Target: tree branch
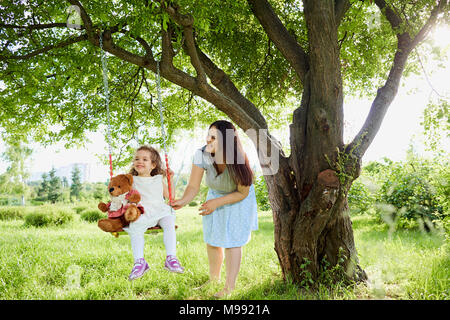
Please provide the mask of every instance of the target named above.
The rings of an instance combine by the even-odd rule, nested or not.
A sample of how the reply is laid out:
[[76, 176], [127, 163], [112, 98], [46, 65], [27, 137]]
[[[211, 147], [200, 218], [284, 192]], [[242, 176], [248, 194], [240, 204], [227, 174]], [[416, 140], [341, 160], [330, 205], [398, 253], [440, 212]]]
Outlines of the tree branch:
[[232, 99], [246, 111], [244, 112], [249, 115], [256, 121], [257, 125], [251, 127], [256, 129], [260, 129], [267, 128], [267, 124], [264, 118], [258, 109], [254, 105], [254, 104], [244, 97], [236, 87], [227, 74], [210, 60], [208, 56], [205, 54], [197, 47], [198, 56], [205, 70], [213, 85], [221, 92]]
[[402, 20], [389, 5], [388, 7], [386, 3], [384, 0], [376, 0], [374, 1], [377, 6], [378, 6], [380, 10], [385, 16], [394, 31], [401, 25], [403, 21]]
[[[196, 78], [198, 89], [205, 92], [197, 95], [204, 97], [208, 96], [207, 101], [218, 101], [220, 106], [217, 107], [231, 117], [239, 126], [245, 130], [251, 128], [258, 129], [267, 127], [266, 121], [257, 108], [247, 99], [242, 95], [232, 82], [230, 78], [205, 55], [196, 44], [195, 40], [193, 27], [194, 19], [190, 14], [181, 14], [178, 5], [164, 1], [160, 1], [162, 6], [172, 19], [176, 23], [182, 27], [185, 38], [185, 49], [191, 60], [191, 63], [195, 69], [197, 74]], [[170, 36], [166, 36], [163, 40], [163, 45], [171, 48]], [[219, 91], [209, 86], [206, 80], [206, 74], [210, 78], [213, 84]], [[231, 103], [232, 107], [224, 105]], [[222, 103], [227, 100], [229, 103]]]
[[[212, 104], [225, 113], [244, 130], [251, 128], [258, 128], [261, 126], [248, 114], [244, 110], [239, 104], [219, 91], [207, 85], [206, 88], [200, 88], [196, 79], [166, 62], [161, 64], [160, 72], [161, 76], [173, 83], [188, 90], [201, 97]], [[116, 45], [111, 37], [111, 32], [108, 30], [103, 33], [103, 49], [121, 59], [150, 70], [155, 73], [157, 72], [156, 67], [156, 61], [149, 57], [143, 57], [128, 51]]]
[[[263, 127], [267, 127], [260, 114], [261, 119], [255, 120], [252, 116], [258, 111], [247, 99], [247, 104], [243, 106], [223, 92], [218, 91], [206, 83], [204, 87], [199, 86], [199, 80], [178, 69], [169, 61], [162, 61], [160, 73], [162, 77], [175, 84], [188, 90], [194, 94], [201, 97], [212, 104], [217, 108], [225, 113], [237, 124], [244, 130], [251, 128], [257, 129]], [[12, 56], [10, 57], [0, 56], [1, 60], [10, 59], [27, 59], [49, 51], [53, 49], [62, 48], [71, 44], [85, 40], [89, 40], [94, 46], [99, 46], [99, 39], [102, 35], [103, 50], [123, 60], [156, 73], [157, 71], [156, 62], [152, 54], [150, 45], [143, 39], [139, 37], [132, 37], [142, 45], [146, 51], [146, 56], [141, 56], [131, 52], [117, 45], [112, 38], [112, 34], [118, 32], [124, 32], [118, 26], [112, 27], [103, 31], [94, 26], [90, 17], [79, 1], [75, 0], [68, 0], [70, 3], [79, 7], [86, 34], [63, 41], [55, 45], [51, 45], [22, 56]], [[186, 33], [190, 57], [195, 57], [191, 60], [199, 75], [201, 75], [200, 68], [204, 69], [195, 45], [193, 30], [191, 28]], [[165, 51], [166, 54], [173, 54], [173, 49], [171, 45], [170, 33], [163, 31], [163, 48], [172, 50], [172, 53]], [[180, 15], [177, 10], [172, 14], [179, 23], [183, 26], [189, 28], [187, 15]], [[249, 104], [254, 108], [253, 113], [248, 112]], [[203, 70], [203, 76], [206, 81], [206, 74]], [[173, 5], [166, 10], [173, 10]], [[235, 87], [236, 95], [240, 94]], [[228, 78], [228, 83], [232, 84]]]
[[193, 30], [192, 26], [188, 27], [184, 27], [183, 32], [185, 36], [185, 44], [187, 53], [190, 57], [191, 63], [194, 67], [196, 71], [197, 75], [197, 79], [199, 83], [199, 86], [204, 86], [207, 84], [206, 79], [206, 75], [198, 54], [197, 49], [194, 38]]
[[[427, 21], [415, 37], [412, 39], [408, 32], [397, 34], [398, 42], [393, 64], [384, 86], [378, 89], [377, 93], [365, 122], [361, 129], [350, 144], [347, 146], [346, 151], [351, 153], [361, 159], [375, 137], [380, 127], [386, 113], [397, 93], [403, 71], [410, 53], [425, 37], [435, 24], [438, 15], [448, 3], [448, 0], [440, 0], [437, 6], [434, 7]], [[392, 28], [396, 29], [403, 21], [397, 16], [393, 10], [386, 6], [385, 0], [375, 0], [375, 2], [383, 12], [390, 23]]]
[[175, 22], [181, 26], [186, 27], [193, 26], [193, 22], [194, 22], [192, 15], [188, 14], [181, 14], [179, 11], [179, 6], [176, 4], [166, 0], [160, 0], [157, 2], [160, 2], [162, 7], [172, 18]]
[[335, 0], [335, 16], [336, 24], [338, 27], [340, 23], [346, 12], [347, 12], [351, 5], [349, 0]]
[[[188, 14], [183, 14], [185, 15], [179, 13], [179, 7], [175, 5], [167, 4], [164, 2], [163, 6], [165, 7], [165, 10], [175, 22], [183, 28], [183, 33], [185, 37], [185, 45], [186, 51], [190, 58], [192, 66], [195, 68], [197, 76], [196, 78], [199, 84], [199, 86], [205, 88], [206, 84], [207, 85], [205, 72], [199, 58], [196, 48], [193, 26], [194, 20], [192, 16]], [[170, 42], [170, 36], [169, 39]]]
[[169, 24], [167, 31], [162, 30], [162, 53], [161, 62], [162, 64], [169, 65], [173, 67], [173, 59], [175, 55], [172, 44], [171, 40], [172, 32], [171, 26]]
[[151, 46], [149, 45], [147, 41], [146, 41], [142, 38], [138, 36], [135, 36], [129, 35], [133, 38], [139, 42], [145, 50], [146, 52], [146, 56], [153, 59], [153, 54]]
[[306, 74], [309, 68], [307, 55], [301, 46], [297, 42], [295, 38], [290, 34], [278, 17], [269, 3], [265, 0], [247, 0], [253, 13], [260, 23], [270, 39], [294, 69], [300, 80], [303, 83]]
[[41, 24], [24, 26], [18, 25], [11, 25], [0, 23], [0, 28], [11, 29], [16, 29], [35, 30], [39, 30], [52, 28], [59, 27], [67, 27], [67, 24], [65, 23], [55, 23]]
[[440, 0], [437, 6], [435, 6], [431, 12], [430, 17], [425, 24], [421, 29], [416, 35], [412, 41], [412, 45], [415, 47], [417, 45], [427, 37], [429, 33], [435, 25], [439, 13], [443, 12], [446, 5], [448, 5], [449, 1], [447, 0]]
[[88, 38], [85, 34], [74, 38], [73, 37], [68, 39], [57, 44], [52, 45], [39, 49], [27, 54], [23, 55], [14, 55], [8, 56], [0, 55], [0, 60], [3, 61], [12, 59], [17, 60], [25, 60], [31, 58], [40, 54], [48, 52], [54, 49], [62, 48], [70, 45], [76, 43], [89, 39]]
[[96, 36], [93, 29], [93, 25], [92, 21], [90, 17], [83, 6], [82, 5], [78, 0], [68, 0], [69, 3], [76, 6], [80, 9], [80, 15], [87, 33], [89, 39], [92, 43], [92, 39]]
[[[156, 73], [156, 61], [148, 56], [143, 57], [139, 55], [133, 53], [116, 45], [112, 38], [112, 33], [109, 29], [103, 32], [103, 50], [104, 50], [118, 57], [123, 60], [131, 63], [141, 67], [146, 67], [148, 68], [151, 64], [151, 70]], [[99, 40], [96, 38], [90, 41], [95, 45], [99, 47]]]

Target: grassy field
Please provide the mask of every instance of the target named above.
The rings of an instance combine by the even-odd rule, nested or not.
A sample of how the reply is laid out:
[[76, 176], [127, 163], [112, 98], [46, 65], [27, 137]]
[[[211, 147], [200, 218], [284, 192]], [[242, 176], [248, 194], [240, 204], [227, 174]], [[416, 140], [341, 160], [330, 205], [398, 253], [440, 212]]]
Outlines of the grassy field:
[[[199, 288], [208, 278], [208, 266], [205, 246], [202, 235], [201, 219], [195, 207], [179, 210], [177, 214], [177, 255], [186, 269], [185, 274], [173, 274], [163, 269], [165, 255], [162, 234], [146, 235], [145, 257], [151, 268], [142, 278], [129, 283], [127, 277], [132, 267], [132, 254], [128, 236], [121, 236], [117, 239], [97, 228], [96, 223], [90, 223], [80, 220], [78, 214], [75, 220], [66, 225], [40, 228], [25, 226], [22, 219], [0, 220], [0, 299], [212, 299], [212, 295], [223, 286], [224, 278], [221, 284]], [[259, 230], [253, 233], [251, 242], [244, 247], [242, 264], [236, 289], [229, 299], [431, 299], [450, 299], [450, 270], [449, 247], [443, 234], [437, 231], [429, 234], [418, 231], [401, 231], [390, 233], [387, 226], [379, 224], [368, 216], [353, 217], [355, 239], [361, 265], [366, 271], [370, 279], [370, 283], [353, 286], [317, 284], [312, 288], [299, 288], [282, 280], [273, 242], [273, 228], [271, 212], [259, 212]]]

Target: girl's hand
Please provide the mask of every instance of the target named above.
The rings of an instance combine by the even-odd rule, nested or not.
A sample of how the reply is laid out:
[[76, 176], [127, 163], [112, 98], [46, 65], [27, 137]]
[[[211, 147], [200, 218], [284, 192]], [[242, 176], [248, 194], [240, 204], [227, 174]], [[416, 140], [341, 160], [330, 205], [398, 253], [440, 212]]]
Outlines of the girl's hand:
[[175, 200], [175, 199], [169, 204], [171, 205], [173, 209], [177, 210], [183, 207], [186, 203], [181, 199]]
[[200, 211], [199, 215], [203, 215], [202, 216], [211, 214], [218, 206], [216, 199], [211, 199], [202, 204], [200, 209], [198, 210]]
[[168, 173], [172, 178], [174, 175], [174, 171], [173, 170], [169, 168]]

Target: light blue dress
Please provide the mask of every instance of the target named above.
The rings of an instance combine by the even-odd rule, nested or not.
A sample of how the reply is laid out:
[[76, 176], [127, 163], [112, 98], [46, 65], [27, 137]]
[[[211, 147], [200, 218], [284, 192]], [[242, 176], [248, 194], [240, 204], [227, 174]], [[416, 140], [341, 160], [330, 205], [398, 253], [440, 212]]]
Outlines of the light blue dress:
[[[212, 213], [203, 217], [203, 232], [204, 240], [208, 245], [225, 248], [240, 247], [248, 243], [251, 237], [251, 231], [258, 230], [257, 209], [257, 205], [254, 187], [252, 183], [247, 197], [241, 201], [219, 207]], [[206, 174], [205, 180], [206, 184], [209, 188], [206, 200], [221, 197], [237, 190], [237, 186], [231, 178], [226, 168], [218, 177], [217, 173], [213, 165], [213, 161], [209, 153], [203, 151], [199, 149], [195, 152], [193, 163], [199, 167], [204, 169]]]

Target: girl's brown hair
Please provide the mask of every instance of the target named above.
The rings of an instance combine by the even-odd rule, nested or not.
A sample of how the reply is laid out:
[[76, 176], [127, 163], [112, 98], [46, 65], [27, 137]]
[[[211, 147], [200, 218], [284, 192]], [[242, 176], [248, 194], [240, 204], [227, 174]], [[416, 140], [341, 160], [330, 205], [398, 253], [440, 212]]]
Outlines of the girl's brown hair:
[[[154, 176], [160, 174], [164, 176], [166, 175], [166, 170], [163, 169], [163, 165], [159, 152], [154, 148], [150, 146], [146, 145], [142, 145], [136, 150], [136, 154], [139, 151], [144, 150], [149, 152], [150, 154], [150, 158], [153, 164], [157, 165], [156, 166], [150, 173], [151, 176]], [[138, 174], [133, 165], [132, 166], [129, 172], [131, 174], [136, 177]]]
[[[239, 138], [237, 130], [231, 122], [224, 120], [218, 120], [211, 124], [209, 128], [214, 127], [219, 131], [220, 131], [218, 145], [220, 149], [217, 155], [223, 159], [219, 159], [224, 161], [220, 163], [225, 163], [229, 172], [230, 176], [236, 184], [247, 186], [251, 186], [253, 182], [253, 173], [250, 167], [248, 158], [243, 148]], [[227, 146], [227, 129], [232, 135], [230, 137], [233, 142], [233, 146]], [[215, 160], [213, 164], [218, 173], [218, 167]]]

